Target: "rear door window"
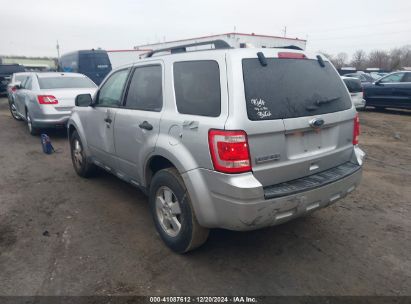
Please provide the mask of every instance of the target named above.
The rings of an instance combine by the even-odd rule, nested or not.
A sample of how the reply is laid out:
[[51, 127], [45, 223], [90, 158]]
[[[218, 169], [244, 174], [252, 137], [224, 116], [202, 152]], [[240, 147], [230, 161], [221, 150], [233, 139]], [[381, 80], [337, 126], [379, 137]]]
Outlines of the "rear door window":
[[316, 115], [335, 112], [349, 109], [352, 106], [350, 98], [340, 77], [329, 62], [324, 62], [326, 67], [321, 67], [317, 60], [303, 59], [289, 59], [267, 58], [267, 66], [262, 66], [257, 58], [242, 60], [247, 113], [250, 120], [265, 120], [282, 119]]
[[218, 63], [212, 60], [206, 60], [202, 61], [194, 61], [176, 62], [174, 65], [174, 81], [175, 95], [178, 113], [214, 117], [218, 117], [221, 112], [221, 100], [220, 77], [220, 73]]
[[404, 78], [403, 76], [402, 82], [404, 82], [411, 83], [411, 73], [405, 73]]

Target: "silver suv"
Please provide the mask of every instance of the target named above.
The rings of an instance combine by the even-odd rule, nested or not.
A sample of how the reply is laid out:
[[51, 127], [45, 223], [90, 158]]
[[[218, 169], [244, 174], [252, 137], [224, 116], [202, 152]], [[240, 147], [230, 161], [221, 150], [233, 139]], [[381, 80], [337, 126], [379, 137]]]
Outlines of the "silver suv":
[[103, 168], [147, 193], [155, 225], [162, 239], [169, 247], [178, 252], [187, 252], [205, 243], [210, 228], [222, 228], [243, 231], [279, 224], [329, 205], [344, 197], [358, 186], [361, 178], [364, 153], [358, 148], [359, 125], [358, 116], [345, 86], [332, 64], [325, 58], [300, 51], [284, 49], [225, 49], [198, 51], [148, 57], [134, 64], [119, 68], [108, 75], [94, 96], [82, 94], [76, 97], [76, 106], [67, 125], [74, 168], [80, 176], [89, 177], [97, 166]]

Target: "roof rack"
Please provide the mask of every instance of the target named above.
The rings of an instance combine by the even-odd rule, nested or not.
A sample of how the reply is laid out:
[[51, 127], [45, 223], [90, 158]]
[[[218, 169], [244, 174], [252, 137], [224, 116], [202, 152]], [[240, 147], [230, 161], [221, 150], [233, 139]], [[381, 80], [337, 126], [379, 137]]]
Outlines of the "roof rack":
[[189, 47], [193, 47], [207, 45], [214, 45], [214, 49], [228, 49], [232, 48], [228, 43], [223, 40], [214, 40], [210, 41], [207, 41], [182, 45], [175, 46], [162, 49], [157, 49], [147, 53], [146, 58], [148, 57], [152, 57], [155, 53], [166, 52], [164, 51], [169, 51], [172, 53], [170, 54], [182, 53], [187, 52], [187, 48]]

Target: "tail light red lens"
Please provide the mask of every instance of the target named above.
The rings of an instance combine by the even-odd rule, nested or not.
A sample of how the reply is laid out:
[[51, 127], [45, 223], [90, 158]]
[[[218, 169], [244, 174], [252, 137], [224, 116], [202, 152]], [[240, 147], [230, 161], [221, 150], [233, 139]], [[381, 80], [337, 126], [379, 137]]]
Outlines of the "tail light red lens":
[[251, 171], [251, 164], [247, 138], [247, 134], [243, 131], [210, 130], [208, 135], [210, 152], [214, 167], [215, 170], [226, 173], [239, 173]]
[[305, 54], [290, 52], [279, 52], [278, 54], [278, 58], [285, 59], [307, 59], [307, 56], [306, 58]]
[[37, 97], [39, 104], [58, 104], [58, 100], [54, 96], [50, 95], [39, 95]]
[[359, 117], [358, 113], [357, 113], [354, 119], [353, 139], [352, 143], [354, 144], [352, 145], [358, 145], [359, 141], [360, 129], [360, 124]]
[[17, 89], [14, 85], [11, 89], [12, 92], [16, 92], [17, 90]]

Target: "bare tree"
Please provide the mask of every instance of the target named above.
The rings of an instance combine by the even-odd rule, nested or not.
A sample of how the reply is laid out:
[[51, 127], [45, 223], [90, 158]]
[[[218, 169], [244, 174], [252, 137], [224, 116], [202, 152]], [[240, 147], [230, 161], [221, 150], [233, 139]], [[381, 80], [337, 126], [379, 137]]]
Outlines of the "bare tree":
[[361, 49], [356, 51], [355, 52], [352, 57], [352, 60], [350, 64], [356, 68], [357, 70], [361, 70], [365, 68], [366, 60], [366, 53], [362, 50]]
[[346, 53], [342, 52], [340, 53], [338, 53], [336, 57], [332, 59], [331, 60], [336, 68], [339, 69], [346, 65], [348, 59], [348, 55]]
[[401, 68], [402, 64], [403, 50], [401, 49], [393, 49], [390, 51], [389, 58], [389, 64], [390, 70], [396, 70]]
[[362, 49], [355, 51], [350, 62], [347, 61], [348, 57], [346, 53], [343, 52], [339, 53], [335, 56], [332, 54], [322, 51], [318, 51], [330, 60], [334, 65], [338, 69], [343, 67], [349, 64], [354, 67], [358, 70], [363, 70], [367, 68], [377, 68], [390, 71], [394, 70], [398, 70], [407, 67], [411, 67], [411, 45], [407, 45], [400, 48], [396, 48], [389, 51], [379, 50], [373, 51], [367, 55]]
[[368, 57], [368, 67], [377, 68], [385, 70], [389, 70], [390, 68], [389, 60], [389, 56], [386, 51], [381, 50], [377, 50], [371, 52]]

